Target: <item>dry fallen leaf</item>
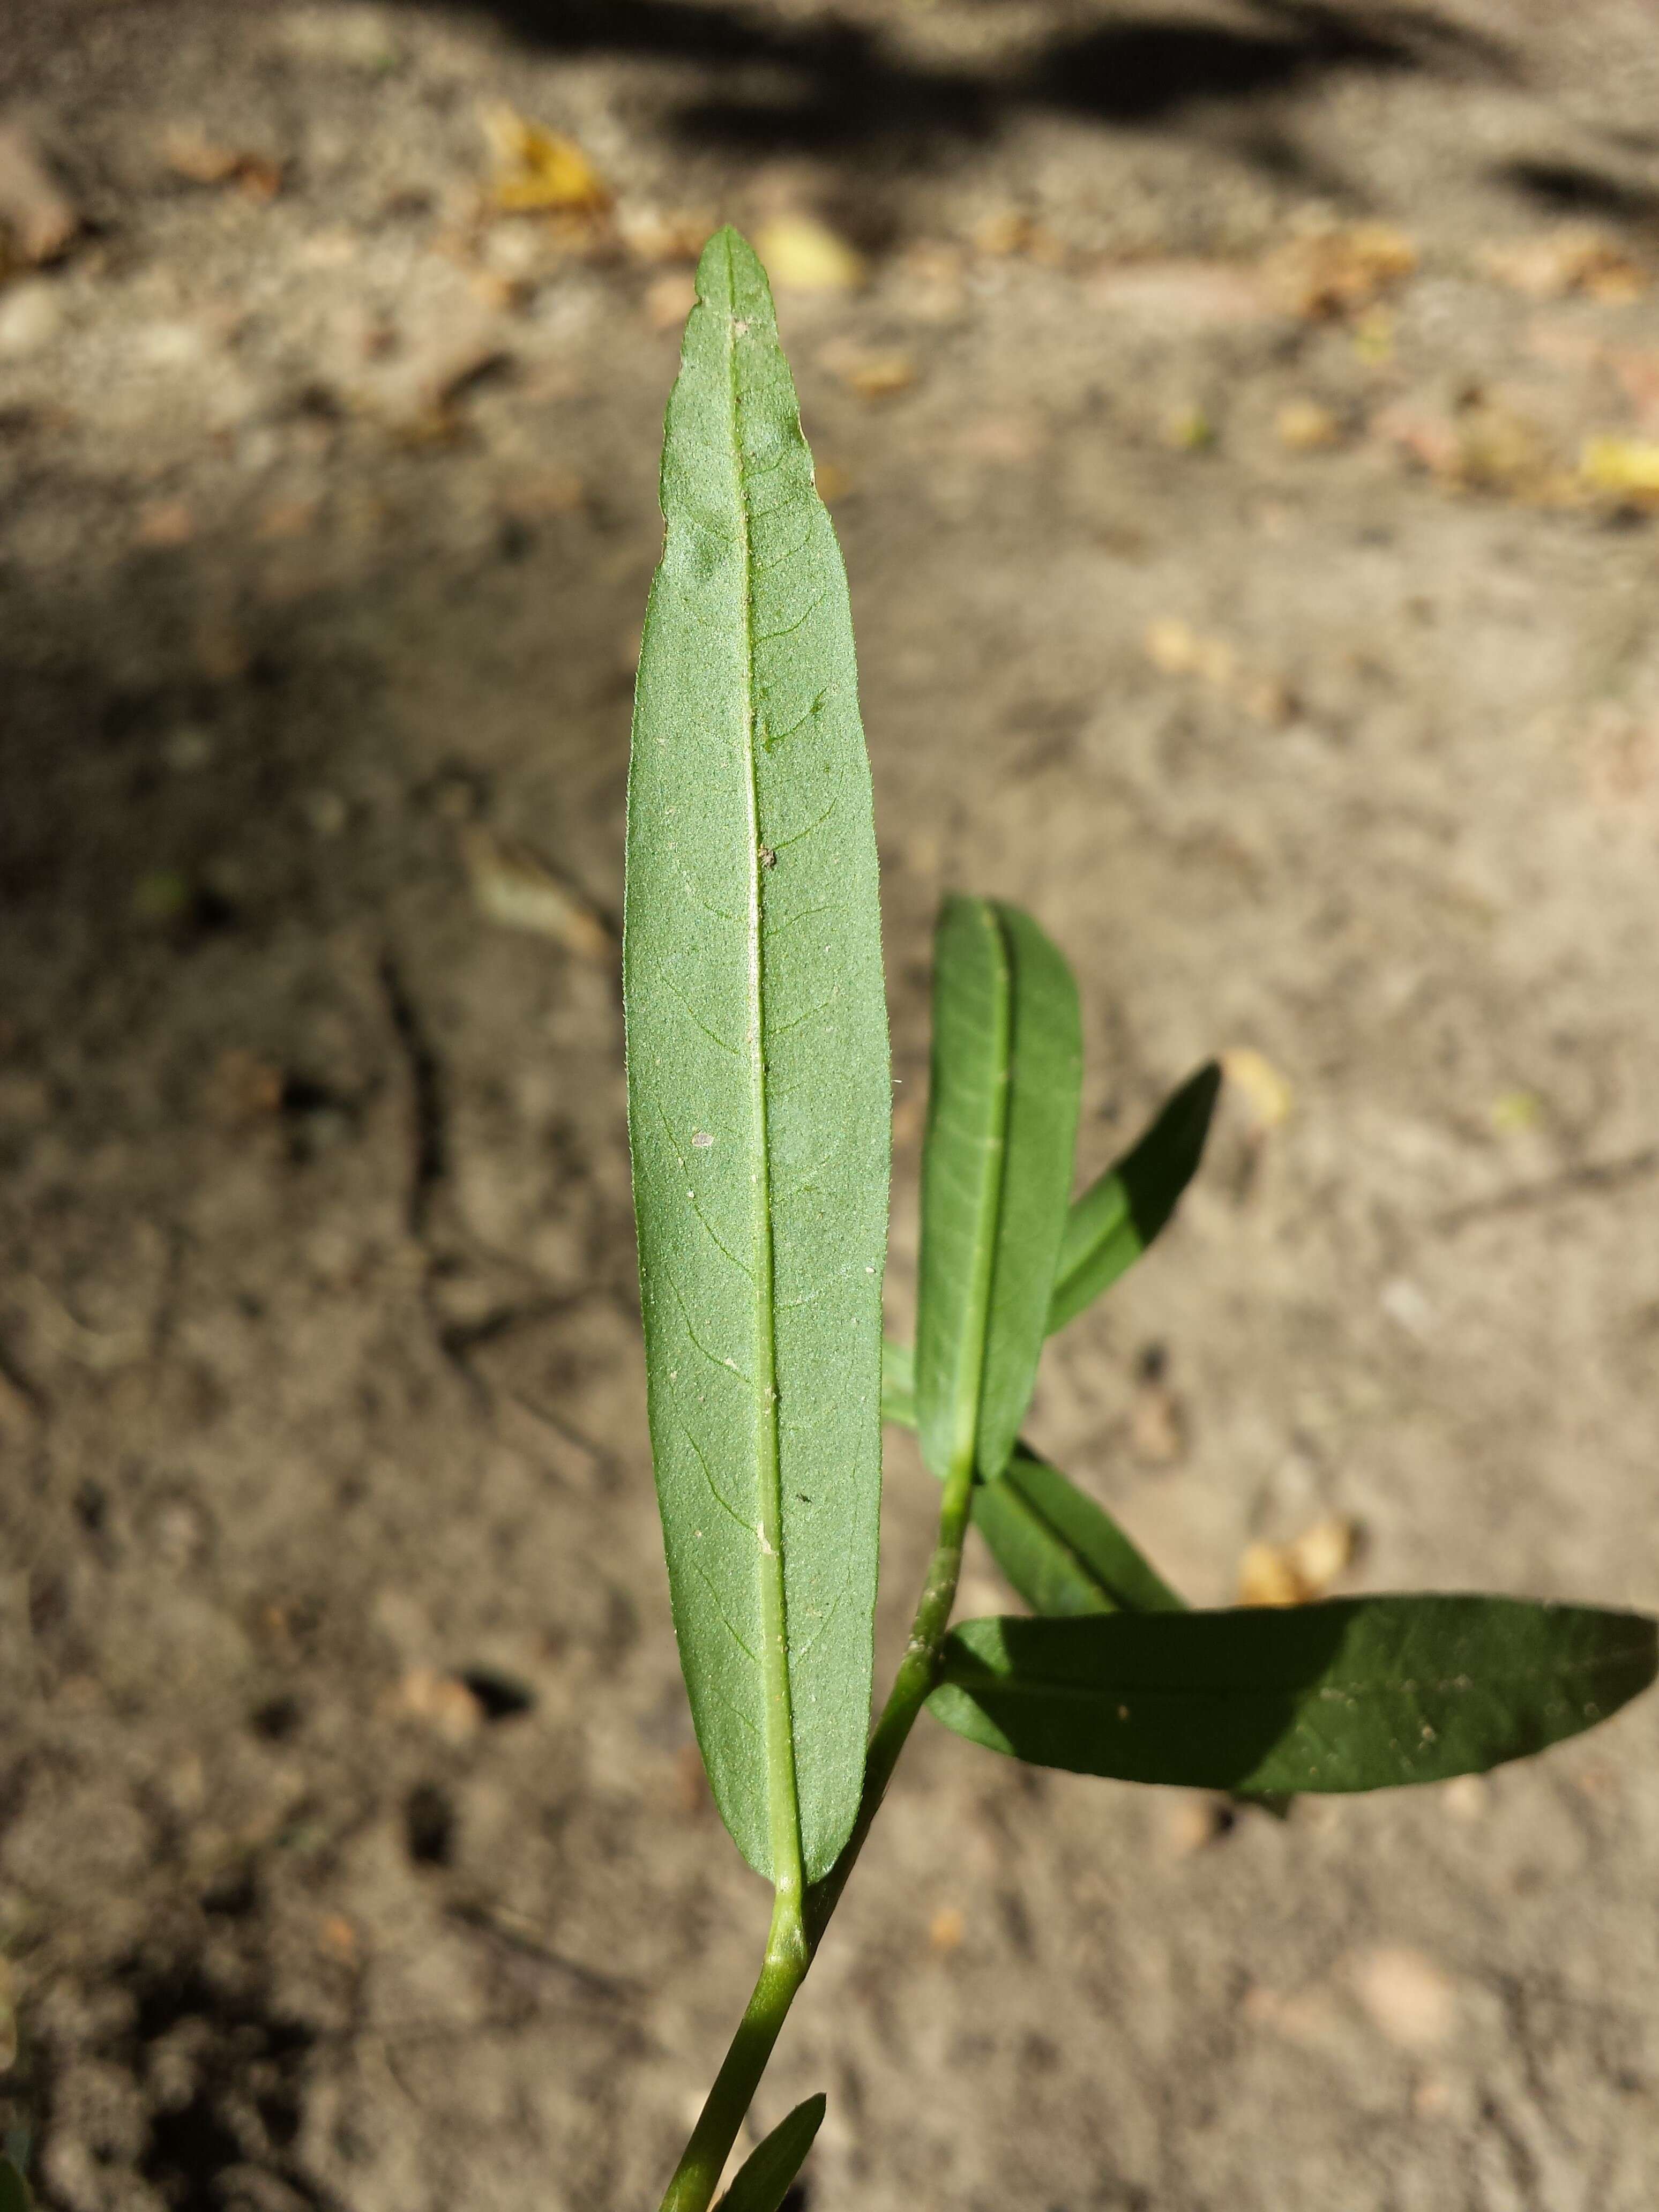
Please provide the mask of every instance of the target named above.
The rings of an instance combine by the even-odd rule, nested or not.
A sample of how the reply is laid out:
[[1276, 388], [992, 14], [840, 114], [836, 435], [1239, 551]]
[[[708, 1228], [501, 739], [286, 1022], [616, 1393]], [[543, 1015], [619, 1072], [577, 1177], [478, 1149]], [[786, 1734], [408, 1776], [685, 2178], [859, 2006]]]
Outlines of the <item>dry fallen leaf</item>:
[[1346, 1516], [1334, 1516], [1318, 1522], [1287, 1545], [1252, 1542], [1242, 1555], [1238, 1574], [1239, 1601], [1245, 1606], [1285, 1607], [1306, 1604], [1323, 1595], [1352, 1561], [1358, 1536], [1354, 1522]]
[[965, 1919], [961, 1909], [952, 1905], [945, 1905], [935, 1911], [929, 1923], [928, 1937], [930, 1948], [938, 1954], [947, 1955], [959, 1948], [965, 1935]]
[[443, 1740], [457, 1746], [471, 1741], [482, 1729], [485, 1717], [482, 1705], [466, 1684], [455, 1676], [428, 1666], [419, 1666], [406, 1674], [398, 1686], [394, 1702], [398, 1711], [432, 1729]]
[[818, 219], [803, 213], [785, 213], [763, 224], [752, 241], [775, 289], [807, 292], [844, 292], [860, 288], [866, 279], [866, 264], [856, 248]]
[[1263, 264], [1263, 275], [1283, 307], [1304, 320], [1332, 319], [1356, 315], [1413, 273], [1419, 258], [1413, 243], [1401, 232], [1387, 223], [1370, 222], [1315, 231], [1291, 240], [1268, 256]]
[[1565, 504], [1580, 495], [1582, 483], [1561, 466], [1540, 424], [1509, 402], [1482, 392], [1473, 392], [1449, 414], [1400, 404], [1382, 410], [1370, 425], [1375, 434], [1401, 450], [1449, 490], [1485, 493], [1537, 504]]
[[1267, 1131], [1281, 1126], [1290, 1118], [1295, 1095], [1290, 1081], [1257, 1049], [1242, 1046], [1223, 1053], [1222, 1064], [1226, 1080], [1243, 1098], [1257, 1130]]
[[167, 134], [162, 143], [162, 156], [174, 173], [191, 182], [210, 186], [235, 183], [252, 200], [270, 201], [281, 189], [283, 178], [283, 164], [268, 155], [216, 143], [193, 129], [176, 128]]
[[579, 145], [522, 115], [503, 102], [485, 106], [479, 118], [495, 159], [495, 173], [489, 189], [489, 204], [499, 213], [550, 213], [591, 216], [603, 212], [610, 204], [610, 193]]
[[1556, 299], [1578, 293], [1607, 304], [1625, 304], [1641, 297], [1651, 282], [1650, 273], [1610, 235], [1590, 226], [1571, 225], [1537, 236], [1488, 246], [1480, 257], [1486, 269], [1496, 279], [1534, 299]]
[[459, 845], [479, 912], [501, 925], [552, 939], [580, 956], [598, 961], [610, 960], [614, 951], [611, 932], [598, 914], [536, 856], [481, 824], [468, 824], [461, 830]]
[[1304, 453], [1328, 449], [1340, 443], [1342, 432], [1336, 416], [1322, 404], [1305, 397], [1289, 399], [1278, 409], [1274, 425], [1279, 442], [1288, 452]]
[[31, 133], [20, 122], [0, 123], [0, 277], [10, 267], [33, 267], [56, 259], [65, 251], [80, 228], [80, 216], [70, 200], [52, 176]]
[[1578, 467], [1581, 481], [1591, 492], [1633, 506], [1659, 508], [1659, 440], [1598, 434], [1585, 441]]

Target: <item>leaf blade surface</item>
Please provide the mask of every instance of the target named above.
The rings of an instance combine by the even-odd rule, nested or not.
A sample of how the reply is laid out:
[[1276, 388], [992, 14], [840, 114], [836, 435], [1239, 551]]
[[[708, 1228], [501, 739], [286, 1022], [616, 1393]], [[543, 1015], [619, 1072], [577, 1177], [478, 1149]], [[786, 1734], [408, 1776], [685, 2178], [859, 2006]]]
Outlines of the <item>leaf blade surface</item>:
[[1113, 1611], [1152, 1612], [1184, 1609], [1184, 1603], [1105, 1510], [1060, 1472], [1021, 1443], [1000, 1478], [975, 1486], [971, 1518], [1014, 1589], [1039, 1615], [1067, 1616]]
[[1135, 1145], [1073, 1202], [1069, 1211], [1057, 1262], [1047, 1327], [1050, 1334], [1061, 1328], [1120, 1278], [1160, 1235], [1200, 1162], [1223, 1075], [1218, 1063], [1206, 1063], [1172, 1095]]
[[629, 1103], [652, 1439], [677, 1632], [699, 1740], [721, 1814], [746, 1859], [771, 1879], [827, 1873], [856, 1814], [868, 1721], [879, 1496], [880, 1297], [885, 1243], [890, 1103], [873, 822], [844, 574], [828, 516], [818, 500], [763, 271], [748, 245], [728, 229], [705, 249], [665, 433], [661, 488], [666, 532], [641, 647], [630, 768], [624, 957]]
[[778, 2212], [811, 2148], [827, 2108], [827, 2100], [821, 2092], [799, 2104], [768, 2135], [744, 2164], [715, 2212]]
[[958, 896], [945, 901], [936, 934], [932, 1084], [922, 1169], [922, 1224], [915, 1369], [917, 1419], [924, 1459], [941, 1478], [956, 1464], [973, 1463], [987, 1479], [999, 1475], [1011, 1454], [1035, 1383], [1070, 1185], [1082, 1061], [1077, 989], [1061, 956], [1028, 915], [1002, 903]]
[[1529, 1754], [1603, 1719], [1655, 1679], [1656, 1624], [1644, 1616], [1492, 1597], [1431, 1595], [1342, 1600], [1301, 1607], [969, 1621], [952, 1634], [931, 1710], [957, 1734], [1034, 1763], [1125, 1779], [1261, 1794], [1347, 1791], [1443, 1779]]

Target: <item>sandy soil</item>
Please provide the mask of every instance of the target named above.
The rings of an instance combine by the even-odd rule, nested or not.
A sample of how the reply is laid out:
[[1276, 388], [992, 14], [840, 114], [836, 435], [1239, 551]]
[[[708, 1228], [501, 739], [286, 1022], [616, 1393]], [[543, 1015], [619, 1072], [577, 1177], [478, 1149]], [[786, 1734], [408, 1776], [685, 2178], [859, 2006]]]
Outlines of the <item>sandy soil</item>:
[[[894, 1320], [909, 1298], [931, 911], [957, 883], [1030, 902], [1084, 977], [1090, 1169], [1208, 1051], [1236, 1055], [1212, 1159], [1167, 1243], [1053, 1350], [1033, 1431], [1200, 1601], [1229, 1599], [1244, 1548], [1346, 1516], [1363, 1539], [1343, 1588], [1476, 1586], [1659, 1607], [1652, 1500], [1659, 1381], [1659, 1027], [1653, 956], [1659, 833], [1659, 531], [1586, 440], [1659, 440], [1659, 45], [1644, 4], [1106, 8], [1048, 0], [426, 7], [11, 0], [0, 9], [0, 112], [80, 227], [0, 285], [0, 858], [6, 916], [0, 999], [0, 1952], [20, 2045], [6, 2087], [52, 2212], [619, 2212], [652, 2203], [750, 1977], [766, 1913], [701, 1787], [671, 1639], [643, 1427], [614, 961], [629, 679], [658, 528], [655, 448], [697, 225], [820, 219], [865, 258], [858, 289], [782, 292], [780, 309], [851, 574], [884, 851], [898, 1100]], [[825, 2087], [813, 2211], [1646, 2212], [1659, 2195], [1659, 1700], [1533, 1767], [1445, 1789], [1218, 1822], [1203, 1803], [1018, 1771], [922, 1731], [765, 2090], [763, 2119]], [[492, 217], [483, 102], [572, 136], [616, 198], [604, 221]], [[928, 1540], [929, 1486], [902, 1439], [889, 1469], [888, 1648]], [[0, 215], [51, 216], [14, 158]]]

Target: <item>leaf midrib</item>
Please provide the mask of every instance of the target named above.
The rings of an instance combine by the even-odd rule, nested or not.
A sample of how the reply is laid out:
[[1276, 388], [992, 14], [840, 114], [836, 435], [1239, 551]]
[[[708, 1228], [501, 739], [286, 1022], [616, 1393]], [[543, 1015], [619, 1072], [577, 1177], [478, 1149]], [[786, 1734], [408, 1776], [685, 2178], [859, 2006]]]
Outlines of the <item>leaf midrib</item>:
[[761, 836], [756, 755], [754, 603], [752, 530], [742, 442], [735, 279], [729, 246], [726, 252], [726, 329], [733, 481], [740, 525], [744, 633], [742, 672], [744, 769], [748, 839], [747, 971], [750, 1019], [744, 1041], [748, 1054], [755, 1170], [751, 1187], [751, 1236], [755, 1256], [757, 1443], [757, 1570], [762, 1627], [769, 1832], [775, 1887], [799, 1896], [805, 1887], [787, 1641], [775, 1312], [775, 1226], [771, 1195], [770, 1136], [767, 1097]]

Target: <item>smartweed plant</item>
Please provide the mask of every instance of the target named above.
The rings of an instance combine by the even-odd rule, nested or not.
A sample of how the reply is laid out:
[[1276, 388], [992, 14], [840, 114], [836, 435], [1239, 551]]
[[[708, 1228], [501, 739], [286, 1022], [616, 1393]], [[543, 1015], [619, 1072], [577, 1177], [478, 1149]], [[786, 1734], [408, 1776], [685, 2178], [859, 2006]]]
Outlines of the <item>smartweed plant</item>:
[[[775, 1891], [770, 1931], [755, 1990], [663, 2201], [663, 2212], [707, 2212], [779, 2035], [921, 1712], [991, 1753], [1092, 1775], [1271, 1798], [1432, 1782], [1534, 1753], [1607, 1717], [1654, 1679], [1656, 1624], [1627, 1613], [1471, 1595], [1369, 1596], [1281, 1609], [1189, 1610], [1099, 1506], [1019, 1440], [1044, 1340], [1117, 1279], [1158, 1235], [1200, 1161], [1220, 1077], [1213, 1066], [1195, 1073], [1114, 1169], [1072, 1200], [1081, 1057], [1078, 992], [1063, 957], [1028, 914], [981, 896], [949, 898], [937, 926], [915, 1348], [882, 1342], [891, 1102], [872, 810], [843, 565], [814, 479], [763, 269], [729, 228], [706, 247], [667, 417], [660, 491], [667, 529], [640, 657], [629, 803], [624, 964], [629, 1111], [653, 1449], [678, 1645], [698, 1740], [720, 1813], [744, 1857]], [[938, 1537], [896, 1679], [870, 1730], [883, 1419], [912, 1426], [941, 1492]], [[722, 2201], [726, 2212], [778, 2212], [824, 2113], [821, 2095], [795, 2108], [743, 2165]], [[950, 1624], [971, 1520], [1030, 1613]]]

